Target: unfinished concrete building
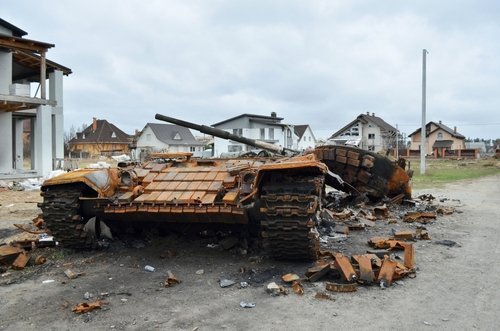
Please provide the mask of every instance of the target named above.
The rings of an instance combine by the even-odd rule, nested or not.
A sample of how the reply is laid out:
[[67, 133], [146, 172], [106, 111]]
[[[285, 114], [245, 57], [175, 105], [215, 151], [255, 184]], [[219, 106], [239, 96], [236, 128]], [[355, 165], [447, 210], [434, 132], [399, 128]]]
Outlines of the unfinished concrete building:
[[[63, 76], [71, 74], [71, 69], [46, 59], [47, 50], [55, 46], [52, 44], [23, 38], [28, 33], [0, 18], [0, 178], [27, 176], [44, 176], [52, 170], [57, 159], [63, 159], [64, 146], [63, 107]], [[28, 144], [23, 143], [23, 133], [26, 126], [30, 128]]]

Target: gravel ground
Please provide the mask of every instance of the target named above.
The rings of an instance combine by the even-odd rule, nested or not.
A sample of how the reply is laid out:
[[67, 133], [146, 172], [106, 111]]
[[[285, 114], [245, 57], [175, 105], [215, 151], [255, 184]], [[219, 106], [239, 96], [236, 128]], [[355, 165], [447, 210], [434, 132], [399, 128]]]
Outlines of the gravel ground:
[[[47, 248], [38, 251], [49, 259], [45, 265], [29, 267], [22, 271], [10, 270], [0, 278], [0, 330], [90, 330], [290, 330], [373, 329], [396, 330], [497, 330], [500, 320], [500, 266], [498, 262], [500, 225], [498, 218], [500, 207], [500, 175], [475, 180], [450, 184], [442, 188], [414, 192], [414, 196], [430, 193], [447, 206], [455, 208], [455, 214], [440, 217], [427, 227], [432, 240], [415, 242], [416, 251], [417, 277], [404, 279], [384, 290], [377, 286], [361, 287], [354, 293], [329, 293], [333, 300], [315, 299], [316, 292], [325, 292], [325, 282], [303, 283], [305, 293], [301, 296], [295, 294], [273, 297], [266, 293], [264, 287], [271, 281], [278, 281], [281, 275], [291, 272], [303, 275], [311, 263], [275, 261], [250, 254], [242, 257], [238, 250], [224, 250], [220, 247], [208, 248], [211, 238], [190, 238], [171, 235], [164, 237], [151, 237], [115, 242], [106, 251], [76, 252], [59, 248]], [[0, 243], [27, 235], [14, 228], [13, 223], [27, 224], [40, 212], [36, 205], [40, 198], [38, 192], [0, 192]], [[331, 241], [327, 244], [330, 248], [362, 253], [368, 249], [365, 239], [374, 234], [389, 234], [391, 229], [414, 228], [400, 221], [395, 224], [377, 221], [377, 226], [362, 233], [351, 232], [345, 242]], [[78, 316], [71, 308], [78, 303], [91, 302], [99, 298], [104, 302], [102, 309]], [[168, 270], [182, 282], [166, 289], [163, 285]], [[63, 272], [67, 269], [83, 274], [75, 279], [68, 279]], [[218, 285], [221, 278], [236, 281], [233, 286], [222, 288]], [[240, 308], [241, 301], [255, 303], [255, 308]], [[451, 247], [436, 243], [445, 239], [457, 242]], [[144, 271], [146, 265], [155, 266], [155, 272]], [[246, 281], [250, 286], [241, 289], [241, 281]]]

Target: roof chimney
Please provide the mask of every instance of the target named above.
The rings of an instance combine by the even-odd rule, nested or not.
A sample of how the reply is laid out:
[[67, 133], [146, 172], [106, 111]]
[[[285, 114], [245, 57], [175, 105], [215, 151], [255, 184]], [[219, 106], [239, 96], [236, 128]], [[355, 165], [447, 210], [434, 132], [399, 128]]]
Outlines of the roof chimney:
[[457, 128], [458, 127], [454, 126], [454, 131], [455, 135], [457, 132]]
[[276, 112], [271, 112], [271, 117], [276, 118], [277, 116]]
[[439, 120], [439, 124], [442, 124], [442, 122], [443, 121]]
[[366, 115], [368, 115], [369, 117], [370, 114], [367, 110]]
[[97, 121], [96, 117], [93, 117], [92, 130], [94, 133], [97, 129]]
[[376, 114], [372, 112], [372, 116], [374, 117], [375, 115]]

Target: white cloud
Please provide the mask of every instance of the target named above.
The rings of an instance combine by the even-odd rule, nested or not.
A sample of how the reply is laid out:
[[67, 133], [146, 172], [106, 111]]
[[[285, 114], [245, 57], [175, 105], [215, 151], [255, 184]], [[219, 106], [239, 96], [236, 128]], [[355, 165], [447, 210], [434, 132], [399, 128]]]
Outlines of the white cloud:
[[106, 118], [130, 133], [153, 120], [156, 112], [211, 124], [244, 113], [268, 114], [273, 110], [290, 123], [309, 124], [323, 136], [329, 136], [362, 112], [373, 112], [410, 133], [420, 125], [422, 48], [429, 49], [427, 68], [428, 120], [441, 120], [451, 126], [457, 125], [460, 132], [469, 137], [500, 138], [500, 120], [493, 120], [500, 106], [497, 90], [500, 74], [497, 37], [500, 33], [500, 24], [495, 16], [500, 6], [489, 1], [420, 1], [416, 3], [397, 1], [263, 1], [109, 1], [63, 2], [52, 0], [41, 1], [36, 7], [26, 0], [7, 0], [2, 9], [2, 18], [27, 31], [29, 38], [55, 43], [56, 47], [48, 52], [49, 58], [73, 69], [74, 74], [65, 79], [65, 118], [67, 127], [90, 121], [92, 117]]

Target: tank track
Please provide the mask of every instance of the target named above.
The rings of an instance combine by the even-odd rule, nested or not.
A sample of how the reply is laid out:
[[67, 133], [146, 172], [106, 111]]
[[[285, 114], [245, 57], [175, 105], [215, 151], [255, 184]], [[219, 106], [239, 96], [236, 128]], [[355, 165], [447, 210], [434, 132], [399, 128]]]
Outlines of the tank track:
[[88, 235], [84, 230], [85, 221], [80, 214], [80, 204], [79, 199], [83, 189], [81, 185], [63, 185], [61, 186], [49, 186], [42, 194], [43, 198], [43, 202], [38, 205], [42, 210], [45, 223], [47, 228], [62, 247], [81, 249], [85, 249], [94, 248], [96, 244], [95, 236]]
[[319, 207], [323, 180], [323, 176], [312, 176], [298, 177], [289, 175], [276, 181], [271, 181], [263, 185], [261, 197], [262, 203], [261, 211], [263, 215], [261, 222], [261, 240], [263, 248], [273, 257], [283, 259], [317, 259], [319, 248], [319, 235], [315, 226], [316, 213]]

